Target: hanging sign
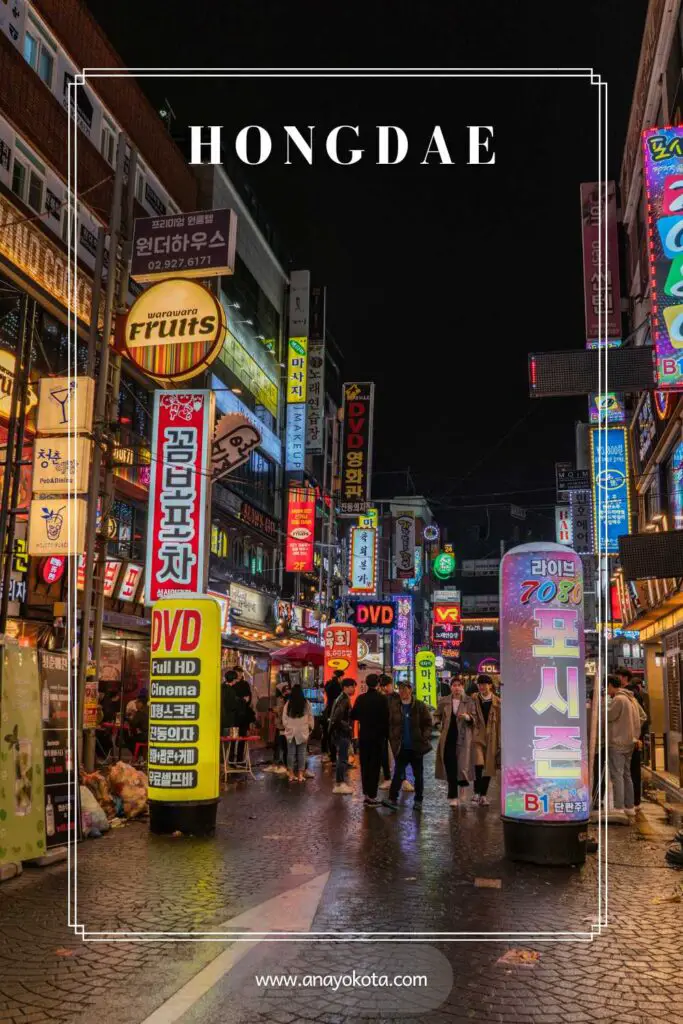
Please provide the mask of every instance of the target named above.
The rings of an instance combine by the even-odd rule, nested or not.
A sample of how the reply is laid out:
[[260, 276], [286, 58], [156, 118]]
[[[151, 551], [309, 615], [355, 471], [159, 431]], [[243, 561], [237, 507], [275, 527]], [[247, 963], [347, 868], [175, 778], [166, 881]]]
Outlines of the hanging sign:
[[288, 404], [305, 404], [307, 395], [307, 375], [308, 337], [288, 338], [287, 388], [286, 399]]
[[353, 602], [350, 609], [354, 624], [358, 627], [368, 627], [384, 629], [390, 629], [394, 627], [396, 618], [396, 606], [391, 602], [359, 600]]
[[358, 679], [358, 636], [356, 628], [352, 625], [344, 623], [336, 623], [327, 627], [324, 632], [324, 678], [326, 682], [331, 679], [335, 671], [341, 670], [345, 677]]
[[433, 570], [435, 575], [438, 579], [443, 580], [450, 578], [455, 571], [456, 563], [456, 559], [452, 552], [444, 550], [437, 555], [433, 562]]
[[227, 413], [219, 420], [215, 430], [212, 446], [212, 474], [214, 480], [220, 480], [248, 461], [252, 452], [262, 441], [261, 435], [252, 420], [240, 413]]
[[364, 513], [368, 510], [371, 482], [372, 456], [372, 436], [374, 401], [374, 382], [353, 382], [344, 384], [343, 397], [341, 483], [341, 490], [339, 507], [341, 515], [350, 515]]
[[49, 377], [38, 380], [38, 403], [36, 427], [39, 434], [58, 434], [90, 432], [92, 428], [94, 397], [94, 379], [87, 377]]
[[415, 659], [415, 694], [417, 699], [422, 701], [431, 707], [436, 708], [437, 700], [436, 656], [431, 650], [425, 648], [416, 650]]
[[170, 278], [151, 286], [139, 296], [127, 315], [124, 331], [125, 351], [132, 362], [145, 374], [162, 383], [179, 383], [194, 378], [207, 369], [216, 359], [222, 348], [226, 333], [225, 313], [219, 301], [206, 287], [194, 281], [181, 278]]
[[532, 543], [515, 548], [504, 555], [501, 565], [501, 675], [505, 688], [505, 708], [502, 718], [502, 812], [505, 817], [534, 822], [587, 821], [590, 803], [585, 701], [583, 600], [581, 560], [573, 551], [552, 543]]
[[358, 519], [358, 526], [361, 528], [376, 529], [378, 528], [379, 513], [377, 508], [369, 508], [365, 513], [360, 515]]
[[[7, 422], [10, 418], [11, 410], [11, 402], [16, 370], [16, 354], [5, 349], [0, 349], [0, 419]], [[27, 414], [37, 405], [37, 396], [35, 386], [29, 382], [26, 393], [25, 406]]]
[[409, 579], [414, 576], [415, 568], [415, 514], [411, 511], [405, 511], [397, 514], [394, 523], [394, 558], [397, 579]]
[[571, 506], [556, 506], [555, 510], [556, 530], [556, 539], [557, 543], [571, 546], [573, 542], [572, 517], [572, 513]]
[[325, 348], [324, 341], [313, 341], [309, 338], [308, 353], [307, 390], [307, 416], [306, 451], [313, 454], [323, 453], [325, 399], [324, 379], [325, 375]]
[[85, 545], [85, 532], [87, 508], [85, 500], [81, 498], [65, 497], [43, 497], [31, 500], [29, 514], [28, 537], [28, 553], [32, 556], [60, 555], [66, 557], [83, 553]]
[[373, 529], [362, 529], [353, 526], [350, 531], [349, 550], [349, 575], [350, 581], [349, 594], [374, 594], [377, 589], [377, 531]]
[[609, 555], [617, 555], [619, 550], [618, 536], [630, 533], [631, 509], [628, 482], [629, 464], [627, 431], [625, 427], [609, 427], [604, 429], [592, 427], [590, 431], [591, 475], [593, 502], [594, 535], [596, 552]]
[[438, 540], [440, 534], [439, 527], [435, 524], [427, 524], [423, 530], [423, 538], [425, 542], [432, 543]]
[[589, 420], [590, 424], [609, 423], [625, 423], [627, 419], [626, 410], [623, 397], [613, 392], [608, 392], [601, 394], [590, 394], [589, 399]]
[[311, 489], [302, 489], [294, 488], [289, 491], [287, 513], [286, 557], [285, 572], [312, 572], [314, 567], [315, 505], [315, 491]]
[[148, 770], [149, 799], [151, 804], [161, 802], [216, 801], [219, 795], [221, 633], [221, 612], [213, 597], [193, 595], [158, 600], [152, 611]]
[[590, 490], [571, 491], [570, 500], [572, 535], [571, 547], [579, 554], [588, 554], [593, 552], [592, 518], [591, 495]]
[[122, 576], [117, 595], [117, 600], [125, 602], [134, 602], [143, 574], [143, 567], [141, 564], [129, 562]]
[[413, 632], [413, 595], [405, 595], [395, 599], [396, 611], [396, 624], [392, 634], [392, 663], [393, 671], [410, 671], [413, 665], [414, 641]]
[[38, 575], [41, 581], [48, 585], [52, 585], [62, 579], [64, 575], [66, 566], [66, 559], [62, 556], [50, 556], [40, 560], [38, 564]]
[[[614, 180], [601, 185], [597, 183], [582, 183], [580, 187], [582, 226], [586, 339], [600, 342], [609, 339], [621, 339], [621, 310], [617, 223], [616, 186]], [[605, 281], [605, 261], [607, 265], [607, 278]]]
[[190, 278], [203, 278], [234, 274], [237, 227], [237, 214], [229, 209], [180, 213], [165, 217], [135, 218], [133, 248], [130, 276], [139, 283], [156, 281], [173, 273], [175, 277]]
[[145, 603], [151, 604], [160, 598], [184, 592], [194, 594], [203, 592], [204, 584], [211, 447], [210, 441], [214, 418], [214, 394], [208, 390], [155, 391], [148, 527]]
[[92, 442], [83, 436], [69, 437], [52, 436], [48, 438], [36, 438], [33, 448], [33, 491], [37, 494], [72, 494], [88, 492]]

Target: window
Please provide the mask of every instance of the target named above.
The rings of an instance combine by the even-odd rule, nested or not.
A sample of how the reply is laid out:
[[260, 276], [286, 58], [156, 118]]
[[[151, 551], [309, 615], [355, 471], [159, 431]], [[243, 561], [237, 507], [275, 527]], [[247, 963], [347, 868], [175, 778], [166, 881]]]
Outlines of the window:
[[47, 44], [34, 33], [27, 30], [25, 34], [24, 45], [24, 57], [46, 85], [51, 89], [54, 69], [54, 57]]
[[12, 173], [12, 191], [38, 213], [43, 213], [43, 203], [44, 183], [39, 174], [15, 156]]
[[105, 120], [103, 123], [101, 133], [101, 152], [106, 161], [113, 167], [115, 163], [116, 149], [116, 133], [114, 128]]

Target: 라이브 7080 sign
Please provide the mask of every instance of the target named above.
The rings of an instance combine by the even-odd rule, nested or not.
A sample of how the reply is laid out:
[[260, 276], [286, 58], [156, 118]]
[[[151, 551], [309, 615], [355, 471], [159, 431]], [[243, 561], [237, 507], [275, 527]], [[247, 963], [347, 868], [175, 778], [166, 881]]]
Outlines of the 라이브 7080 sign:
[[214, 394], [207, 390], [156, 391], [155, 395], [148, 524], [147, 562], [145, 576], [145, 604], [151, 604], [158, 599], [184, 593], [200, 593], [204, 591], [205, 555], [211, 462], [211, 439], [214, 422]]

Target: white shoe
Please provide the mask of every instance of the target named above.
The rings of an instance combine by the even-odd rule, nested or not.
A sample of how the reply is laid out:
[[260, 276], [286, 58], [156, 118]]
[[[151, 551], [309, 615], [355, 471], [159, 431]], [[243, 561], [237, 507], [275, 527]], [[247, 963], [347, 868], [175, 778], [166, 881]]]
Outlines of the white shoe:
[[409, 780], [405, 779], [402, 783], [402, 790], [405, 792], [414, 792], [414, 786]]
[[448, 800], [449, 805], [453, 807], [457, 807], [461, 804], [458, 798], [452, 798]]
[[480, 801], [480, 798], [478, 794], [473, 794], [471, 801], [473, 805], [479, 805]]
[[287, 768], [283, 765], [278, 765], [275, 770], [277, 774], [282, 775], [288, 775], [289, 773]]
[[311, 771], [307, 769], [304, 773], [305, 778], [310, 779], [311, 779], [315, 778], [315, 774]]
[[479, 806], [490, 806], [490, 802], [488, 798], [485, 796], [481, 796], [479, 800]]
[[636, 809], [634, 808], [625, 808], [625, 814], [630, 818], [634, 818], [636, 814]]
[[348, 784], [344, 783], [339, 783], [334, 786], [332, 791], [334, 795], [335, 794], [349, 795], [353, 793], [353, 789]]
[[390, 789], [391, 785], [391, 780], [384, 780], [380, 783], [379, 788], [381, 790], [386, 790]]

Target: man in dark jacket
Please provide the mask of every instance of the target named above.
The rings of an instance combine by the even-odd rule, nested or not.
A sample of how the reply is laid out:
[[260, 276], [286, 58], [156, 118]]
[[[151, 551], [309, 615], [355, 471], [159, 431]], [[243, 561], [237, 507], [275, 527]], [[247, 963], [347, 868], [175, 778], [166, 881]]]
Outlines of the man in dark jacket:
[[346, 774], [348, 767], [348, 756], [353, 730], [351, 699], [356, 689], [356, 681], [351, 678], [346, 678], [341, 681], [342, 692], [335, 702], [330, 717], [329, 728], [330, 736], [337, 748], [336, 769], [336, 782], [332, 793], [350, 795], [353, 791], [346, 781]]
[[377, 793], [383, 750], [387, 745], [389, 718], [389, 706], [387, 698], [378, 690], [380, 675], [370, 673], [366, 678], [367, 692], [360, 695], [352, 708], [351, 719], [359, 722], [359, 749], [362, 785], [365, 806], [374, 806], [378, 804]]
[[413, 697], [412, 685], [407, 681], [399, 684], [399, 701], [391, 701], [389, 705], [389, 740], [396, 759], [389, 797], [383, 801], [384, 805], [394, 810], [398, 809], [398, 795], [407, 765], [412, 765], [415, 781], [415, 797], [413, 806], [415, 810], [422, 810], [424, 784], [423, 767], [423, 757], [431, 748], [432, 726], [432, 715], [426, 705]]
[[340, 670], [335, 670], [332, 676], [324, 686], [325, 696], [325, 705], [322, 722], [323, 744], [322, 753], [328, 753], [331, 762], [336, 761], [337, 751], [330, 729], [330, 719], [333, 707], [337, 698], [341, 695], [342, 691], [341, 681], [344, 673]]

